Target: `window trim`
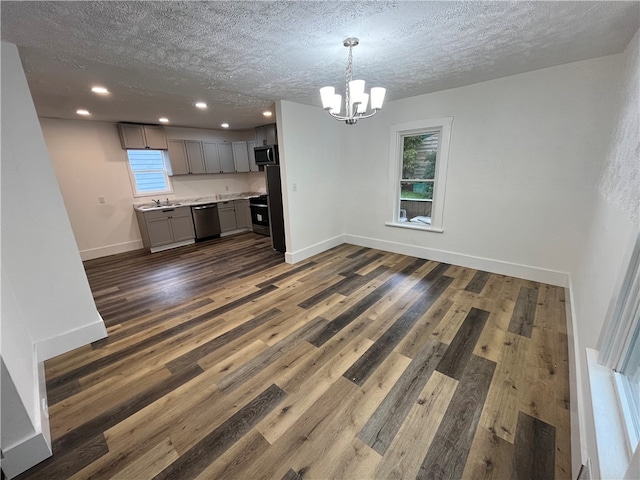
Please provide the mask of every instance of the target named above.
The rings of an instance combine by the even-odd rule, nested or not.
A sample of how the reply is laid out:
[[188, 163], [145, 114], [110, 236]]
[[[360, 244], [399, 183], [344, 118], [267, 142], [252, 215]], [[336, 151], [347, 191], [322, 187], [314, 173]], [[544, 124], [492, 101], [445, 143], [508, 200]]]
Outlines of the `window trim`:
[[[631, 410], [637, 399], [630, 397], [631, 389], [628, 383], [630, 375], [636, 378], [640, 371], [630, 371], [629, 359], [640, 354], [640, 344], [638, 340], [640, 333], [640, 230], [636, 235], [630, 250], [626, 255], [622, 274], [616, 283], [614, 294], [607, 313], [605, 326], [602, 330], [598, 344], [597, 363], [592, 368], [601, 370], [603, 375], [610, 379], [613, 400], [607, 406], [609, 416], [620, 419], [621, 433], [614, 439], [608, 437], [607, 442], [619, 444], [629, 462], [638, 457], [640, 450], [639, 416]], [[601, 473], [608, 468], [621, 466], [622, 461], [614, 462], [608, 457], [599, 458], [601, 466]], [[597, 381], [592, 380], [592, 401], [595, 401], [593, 391], [600, 391]], [[627, 463], [627, 472], [632, 470], [633, 464]], [[597, 439], [600, 448], [602, 440]]]
[[[131, 167], [131, 162], [129, 156], [129, 149], [127, 149], [127, 168], [131, 185], [133, 196], [134, 198], [138, 198], [154, 196], [165, 194], [173, 194], [173, 189], [168, 170], [169, 169], [168, 152], [164, 150], [152, 149], [161, 153], [163, 164], [163, 171], [167, 188], [166, 190], [159, 190], [151, 192], [139, 192], [137, 186], [135, 175]], [[158, 170], [149, 170], [154, 172]]]
[[[443, 117], [431, 119], [424, 119], [390, 126], [389, 159], [389, 178], [390, 184], [388, 200], [388, 210], [387, 215], [390, 220], [384, 222], [386, 226], [441, 233], [444, 231], [443, 224], [443, 217], [448, 166], [450, 145], [451, 130], [454, 117]], [[432, 205], [431, 225], [420, 225], [399, 221], [401, 184], [402, 177], [403, 137], [408, 135], [433, 132], [438, 131], [440, 135], [438, 148]]]

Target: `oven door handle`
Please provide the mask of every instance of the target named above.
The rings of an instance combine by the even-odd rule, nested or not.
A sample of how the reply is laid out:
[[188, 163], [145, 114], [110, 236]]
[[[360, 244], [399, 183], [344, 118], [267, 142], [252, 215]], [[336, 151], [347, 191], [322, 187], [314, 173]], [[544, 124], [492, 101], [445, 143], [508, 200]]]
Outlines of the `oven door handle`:
[[264, 204], [250, 204], [250, 207], [255, 207], [268, 208], [268, 205]]

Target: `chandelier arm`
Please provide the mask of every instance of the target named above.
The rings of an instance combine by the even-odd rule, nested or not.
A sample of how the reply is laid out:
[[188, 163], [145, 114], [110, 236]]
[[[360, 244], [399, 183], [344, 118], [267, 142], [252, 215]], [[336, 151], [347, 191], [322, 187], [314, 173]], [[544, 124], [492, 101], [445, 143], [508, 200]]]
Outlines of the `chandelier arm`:
[[379, 109], [375, 109], [369, 114], [361, 114], [353, 116], [343, 116], [337, 115], [328, 111], [326, 112], [335, 119], [339, 121], [341, 121], [356, 120], [369, 118], [373, 116], [377, 113]]

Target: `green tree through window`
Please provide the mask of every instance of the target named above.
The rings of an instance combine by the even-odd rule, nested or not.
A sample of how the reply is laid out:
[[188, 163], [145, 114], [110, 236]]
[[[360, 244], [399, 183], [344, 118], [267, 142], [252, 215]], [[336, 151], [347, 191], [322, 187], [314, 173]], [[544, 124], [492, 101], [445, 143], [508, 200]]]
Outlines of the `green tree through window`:
[[422, 200], [432, 200], [433, 198], [437, 156], [438, 140], [439, 134], [436, 132], [414, 135], [403, 136], [403, 158], [401, 188], [401, 200], [407, 200], [413, 199]]

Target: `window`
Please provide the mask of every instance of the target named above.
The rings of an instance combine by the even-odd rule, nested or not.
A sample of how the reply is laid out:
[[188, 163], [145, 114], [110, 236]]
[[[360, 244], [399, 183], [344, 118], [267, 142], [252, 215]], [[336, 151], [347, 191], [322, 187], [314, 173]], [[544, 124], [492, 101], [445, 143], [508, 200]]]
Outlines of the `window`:
[[600, 342], [598, 362], [610, 369], [616, 389], [617, 402], [623, 422], [624, 428], [627, 458], [631, 459], [638, 456], [638, 446], [640, 439], [640, 234], [638, 234], [631, 252], [628, 265], [617, 288], [617, 297], [612, 301], [606, 325]]
[[135, 197], [168, 193], [172, 193], [172, 189], [167, 174], [165, 158], [167, 153], [162, 150], [127, 150], [129, 161], [129, 171], [132, 185]]
[[390, 149], [391, 153], [389, 178], [391, 182], [390, 220], [385, 224], [392, 226], [439, 232], [443, 232], [443, 216], [450, 133], [453, 117], [425, 120], [391, 126]]

